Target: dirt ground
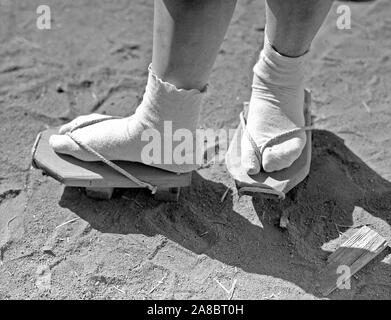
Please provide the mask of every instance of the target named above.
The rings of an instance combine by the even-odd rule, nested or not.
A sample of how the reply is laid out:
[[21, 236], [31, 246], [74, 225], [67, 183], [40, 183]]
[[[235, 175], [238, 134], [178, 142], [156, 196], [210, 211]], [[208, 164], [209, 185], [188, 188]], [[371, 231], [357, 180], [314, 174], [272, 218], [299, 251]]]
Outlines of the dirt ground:
[[[125, 116], [135, 109], [146, 82], [147, 70], [151, 57], [153, 0], [101, 0], [46, 1], [53, 16], [52, 29], [43, 31], [36, 28], [36, 9], [41, 0], [0, 0], [0, 299], [227, 299], [231, 296], [217, 282], [229, 289], [235, 283], [232, 299], [321, 299], [317, 275], [330, 253], [360, 226], [367, 224], [390, 241], [391, 233], [391, 2], [384, 0], [357, 4], [344, 2], [352, 9], [352, 30], [339, 30], [336, 26], [338, 2], [334, 6], [324, 26], [314, 42], [308, 67], [307, 85], [312, 91], [314, 124], [318, 129], [313, 132], [313, 156], [310, 176], [289, 194], [283, 203], [237, 196], [233, 183], [223, 164], [214, 165], [196, 172], [192, 187], [184, 191], [178, 204], [156, 202], [146, 191], [127, 190], [117, 193], [111, 201], [94, 201], [77, 188], [68, 188], [30, 167], [30, 151], [38, 131], [67, 122], [78, 115], [94, 112]], [[265, 19], [263, 0], [240, 0], [212, 75], [209, 97], [203, 107], [200, 126], [214, 128], [235, 128], [242, 105], [249, 97], [252, 64], [262, 43]], [[353, 278], [351, 290], [336, 290], [328, 299], [391, 299], [391, 250], [387, 249]], [[290, 213], [288, 230], [278, 228], [279, 217], [283, 211]], [[224, 201], [220, 201], [228, 185], [231, 189]]]

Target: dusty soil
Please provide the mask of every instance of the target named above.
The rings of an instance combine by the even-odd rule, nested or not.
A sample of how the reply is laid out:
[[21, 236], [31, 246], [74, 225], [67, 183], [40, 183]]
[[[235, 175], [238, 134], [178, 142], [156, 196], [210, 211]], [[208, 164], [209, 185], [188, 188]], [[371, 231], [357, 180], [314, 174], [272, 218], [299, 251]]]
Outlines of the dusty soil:
[[[391, 237], [391, 80], [391, 6], [389, 0], [381, 0], [358, 4], [350, 3], [353, 21], [351, 30], [336, 29], [337, 7], [340, 3], [335, 4], [322, 30], [314, 42], [308, 67], [308, 86], [313, 92], [314, 123], [319, 129], [314, 132], [312, 169], [309, 177], [289, 194], [287, 200], [281, 203], [238, 196], [223, 164], [204, 168], [195, 174], [192, 187], [184, 191], [179, 204], [162, 203], [152, 200], [146, 191], [127, 190], [116, 194], [110, 202], [93, 201], [77, 188], [65, 188], [58, 182], [30, 168], [30, 150], [37, 132], [66, 122], [78, 115], [94, 111], [124, 116], [134, 110], [142, 93], [151, 56], [153, 1], [102, 0], [46, 1], [51, 7], [53, 18], [51, 30], [41, 31], [36, 28], [36, 9], [41, 0], [0, 0], [0, 260], [0, 299], [34, 298], [45, 299], [196, 299], [225, 299], [229, 297], [216, 280], [228, 288], [236, 281], [232, 299], [321, 299], [316, 273], [325, 265], [325, 258], [358, 227], [367, 223], [390, 241]], [[250, 91], [251, 66], [262, 42], [264, 23], [263, 0], [240, 0], [211, 79], [210, 97], [203, 107], [201, 126], [215, 128], [234, 128], [238, 123], [238, 115]], [[388, 249], [353, 277], [351, 290], [335, 291], [328, 299], [389, 299], [391, 295], [391, 255]], [[288, 230], [278, 228], [280, 214], [287, 210], [291, 214]], [[232, 189], [224, 201], [219, 201], [228, 186]]]

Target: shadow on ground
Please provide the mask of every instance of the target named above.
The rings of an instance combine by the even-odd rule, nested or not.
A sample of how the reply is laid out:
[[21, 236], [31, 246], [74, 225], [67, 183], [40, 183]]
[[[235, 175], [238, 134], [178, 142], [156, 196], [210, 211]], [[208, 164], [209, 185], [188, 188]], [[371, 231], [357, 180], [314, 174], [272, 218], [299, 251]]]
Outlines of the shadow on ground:
[[[223, 203], [219, 200], [227, 187], [222, 184], [207, 180], [198, 174], [194, 174], [192, 187], [183, 192], [180, 203], [162, 203], [152, 200], [146, 191], [127, 191], [118, 194], [112, 201], [102, 202], [89, 199], [74, 188], [66, 188], [59, 205], [70, 209], [96, 229], [103, 233], [126, 234], [143, 234], [149, 236], [160, 234], [197, 254], [204, 254], [225, 264], [237, 267], [249, 273], [272, 276], [292, 282], [307, 292], [321, 297], [316, 275], [324, 265], [328, 254], [347, 237], [341, 234], [349, 229], [356, 228], [363, 224], [368, 224], [389, 240], [391, 239], [391, 183], [385, 180], [369, 167], [346, 147], [342, 139], [327, 131], [315, 130], [313, 134], [313, 151], [311, 172], [308, 178], [296, 188], [292, 190], [284, 201], [253, 199], [252, 204], [262, 223], [254, 224], [233, 209], [233, 202], [238, 199], [229, 194]], [[375, 268], [362, 270], [365, 280], [359, 277], [352, 282], [352, 290], [337, 291], [328, 297], [332, 298], [365, 298], [376, 292], [376, 298], [389, 299], [391, 265], [381, 262], [388, 249], [371, 263]], [[279, 219], [283, 212], [289, 215], [290, 224], [287, 230], [283, 230], [278, 227]]]

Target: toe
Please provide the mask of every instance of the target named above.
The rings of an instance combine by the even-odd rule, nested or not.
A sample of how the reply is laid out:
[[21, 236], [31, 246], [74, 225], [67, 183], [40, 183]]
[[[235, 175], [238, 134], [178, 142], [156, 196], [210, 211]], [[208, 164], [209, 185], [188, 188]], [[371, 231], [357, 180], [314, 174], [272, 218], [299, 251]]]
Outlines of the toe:
[[252, 146], [248, 141], [247, 138], [243, 137], [241, 148], [241, 162], [242, 166], [247, 173], [247, 174], [252, 175], [258, 174], [260, 171], [260, 164], [254, 150]]
[[91, 161], [91, 157], [89, 153], [88, 153], [83, 149], [80, 148], [78, 144], [71, 139], [68, 135], [52, 135], [49, 139], [49, 143], [50, 145], [56, 153], [65, 154], [73, 156], [81, 160], [86, 161]]
[[49, 143], [55, 152], [68, 154], [76, 152], [79, 150], [79, 146], [67, 135], [51, 135], [49, 139]]
[[265, 148], [262, 157], [262, 161], [263, 169], [267, 172], [279, 171], [292, 165], [295, 160], [299, 158], [305, 146], [306, 142], [306, 138], [305, 134], [296, 137], [270, 147]]

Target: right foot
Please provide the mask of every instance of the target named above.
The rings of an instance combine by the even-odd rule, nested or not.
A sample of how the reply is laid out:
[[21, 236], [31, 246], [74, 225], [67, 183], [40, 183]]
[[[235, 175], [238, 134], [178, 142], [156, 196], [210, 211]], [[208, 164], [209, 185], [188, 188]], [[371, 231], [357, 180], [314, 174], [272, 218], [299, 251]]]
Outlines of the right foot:
[[[172, 152], [166, 152], [170, 158], [165, 158], [164, 145], [165, 139], [172, 142], [172, 151], [180, 142], [173, 141], [173, 135], [164, 137], [164, 126], [172, 123], [172, 133], [179, 129], [186, 129], [195, 136], [202, 98], [205, 94], [195, 89], [191, 90], [178, 89], [174, 86], [161, 80], [150, 71], [148, 82], [143, 101], [132, 116], [119, 119], [110, 119], [83, 127], [71, 132], [75, 138], [110, 160], [119, 160], [143, 163], [169, 171], [182, 173], [191, 171], [197, 168], [195, 160], [190, 163], [176, 163], [172, 156]], [[79, 117], [61, 127], [58, 135], [51, 136], [49, 142], [55, 152], [70, 155], [84, 161], [97, 161], [97, 157], [87, 151], [66, 134], [79, 125], [92, 120], [109, 117], [99, 114], [93, 114]], [[157, 141], [156, 148], [151, 152], [150, 136], [157, 133], [161, 136]], [[145, 163], [145, 157], [150, 155], [158, 155], [159, 163]], [[194, 158], [193, 150], [188, 150], [190, 158]]]

